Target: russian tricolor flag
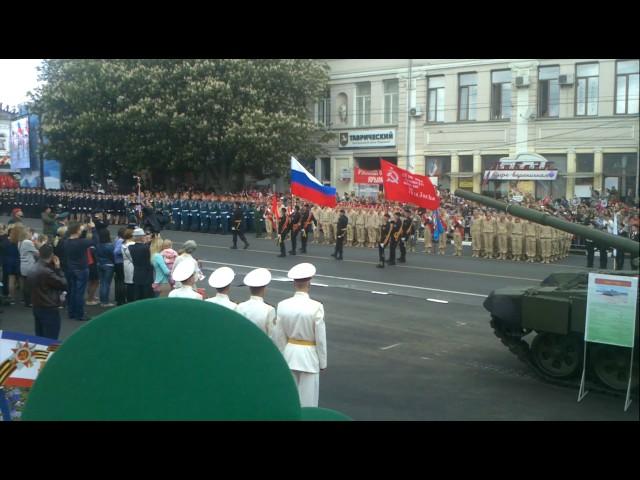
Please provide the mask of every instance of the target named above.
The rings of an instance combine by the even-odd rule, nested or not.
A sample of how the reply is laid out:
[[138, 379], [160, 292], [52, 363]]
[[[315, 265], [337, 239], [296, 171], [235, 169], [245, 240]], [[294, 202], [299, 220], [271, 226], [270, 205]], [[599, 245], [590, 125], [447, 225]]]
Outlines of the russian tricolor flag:
[[291, 157], [291, 193], [302, 198], [318, 205], [333, 207], [337, 206], [336, 193], [336, 189], [332, 187], [323, 186], [320, 181], [313, 176], [293, 157]]

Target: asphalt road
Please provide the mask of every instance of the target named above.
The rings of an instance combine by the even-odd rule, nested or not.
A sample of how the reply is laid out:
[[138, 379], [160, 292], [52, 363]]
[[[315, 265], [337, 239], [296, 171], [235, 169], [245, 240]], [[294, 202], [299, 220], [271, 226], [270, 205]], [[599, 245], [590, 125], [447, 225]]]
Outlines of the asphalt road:
[[[286, 278], [286, 271], [296, 263], [307, 261], [316, 264], [317, 272], [311, 296], [325, 305], [328, 343], [328, 369], [321, 375], [319, 405], [341, 411], [358, 420], [638, 420], [638, 406], [636, 401], [623, 413], [624, 399], [591, 392], [581, 403], [577, 403], [577, 390], [542, 383], [499, 342], [489, 325], [489, 315], [481, 305], [486, 295], [494, 289], [509, 286], [534, 286], [552, 272], [582, 270], [586, 262], [583, 256], [573, 255], [559, 263], [548, 265], [471, 258], [467, 247], [463, 257], [444, 256], [408, 254], [408, 264], [377, 270], [377, 250], [345, 247], [344, 261], [339, 262], [330, 257], [333, 247], [309, 244], [309, 254], [277, 258], [276, 242], [247, 236], [251, 244], [249, 250], [230, 250], [231, 236], [165, 231], [162, 236], [173, 239], [176, 250], [187, 239], [194, 239], [199, 246], [195, 254], [211, 270], [223, 265], [234, 267], [238, 284], [246, 272], [255, 267], [268, 267], [275, 278], [267, 291], [267, 301], [273, 305], [292, 294], [292, 285]], [[29, 310], [19, 305], [5, 307], [0, 317], [0, 329], [33, 333], [33, 321]], [[66, 338], [82, 325], [64, 318], [61, 337]], [[248, 295], [245, 287], [235, 287], [231, 293], [232, 300], [243, 301]], [[100, 307], [87, 307], [91, 317], [100, 314]], [[29, 224], [39, 229], [41, 222], [28, 220]]]

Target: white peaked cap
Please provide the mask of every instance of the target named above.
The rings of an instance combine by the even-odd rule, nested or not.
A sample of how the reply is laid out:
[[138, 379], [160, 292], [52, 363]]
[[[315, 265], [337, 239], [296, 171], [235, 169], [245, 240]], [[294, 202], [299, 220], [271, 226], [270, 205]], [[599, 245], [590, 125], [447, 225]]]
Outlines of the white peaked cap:
[[310, 263], [300, 263], [291, 268], [288, 273], [287, 277], [294, 280], [298, 280], [310, 278], [314, 276], [316, 272], [316, 269], [314, 265]]
[[227, 267], [220, 267], [213, 272], [209, 278], [209, 285], [214, 288], [224, 288], [231, 284], [231, 283], [235, 277], [235, 273], [231, 268]]
[[246, 286], [251, 287], [261, 287], [265, 286], [269, 284], [271, 280], [271, 275], [270, 271], [264, 268], [259, 268], [253, 270], [246, 275], [243, 282]]
[[185, 259], [178, 264], [174, 270], [172, 276], [175, 281], [181, 282], [186, 280], [190, 278], [195, 274], [197, 269], [197, 265], [195, 261], [191, 259]]

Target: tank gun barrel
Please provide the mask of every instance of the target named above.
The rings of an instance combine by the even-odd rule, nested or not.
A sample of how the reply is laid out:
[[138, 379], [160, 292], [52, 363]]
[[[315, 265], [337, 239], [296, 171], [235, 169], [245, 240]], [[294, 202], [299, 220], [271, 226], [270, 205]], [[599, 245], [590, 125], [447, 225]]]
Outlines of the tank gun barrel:
[[586, 238], [588, 238], [601, 245], [614, 248], [619, 249], [630, 254], [632, 258], [637, 258], [640, 254], [640, 243], [627, 238], [614, 235], [560, 219], [549, 214], [528, 208], [510, 204], [465, 190], [457, 189], [454, 194], [467, 200], [482, 204], [541, 225], [545, 225]]

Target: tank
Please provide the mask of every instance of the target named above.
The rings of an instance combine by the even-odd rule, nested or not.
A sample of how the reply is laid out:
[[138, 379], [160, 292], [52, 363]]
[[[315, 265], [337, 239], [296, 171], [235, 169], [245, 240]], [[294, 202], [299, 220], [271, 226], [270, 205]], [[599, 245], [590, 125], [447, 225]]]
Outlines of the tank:
[[[492, 291], [482, 304], [491, 316], [490, 324], [496, 335], [506, 347], [542, 379], [548, 382], [568, 387], [578, 388], [583, 367], [588, 274], [586, 270], [552, 274], [535, 287], [509, 287]], [[596, 270], [601, 273], [627, 276], [637, 276], [640, 244], [630, 239], [609, 234], [559, 219], [543, 212], [505, 203], [494, 199], [462, 190], [456, 190], [455, 195], [539, 224], [546, 225], [590, 239], [600, 245], [620, 249], [631, 254], [633, 270], [622, 271]], [[589, 389], [617, 395], [624, 395], [628, 386], [631, 349], [602, 344], [590, 343], [587, 354], [586, 382]], [[636, 347], [633, 362], [632, 392], [636, 398], [638, 389], [638, 351]], [[635, 341], [637, 346], [639, 332], [638, 317], [636, 313]]]

